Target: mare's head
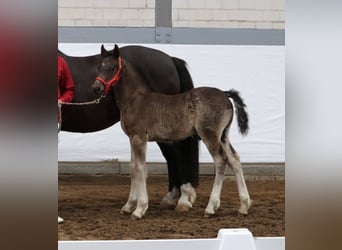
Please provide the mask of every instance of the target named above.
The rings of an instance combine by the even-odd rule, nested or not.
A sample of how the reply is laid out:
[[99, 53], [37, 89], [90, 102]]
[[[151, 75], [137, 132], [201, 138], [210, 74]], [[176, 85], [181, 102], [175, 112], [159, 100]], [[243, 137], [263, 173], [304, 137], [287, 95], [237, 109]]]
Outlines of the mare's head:
[[122, 65], [120, 56], [119, 47], [115, 44], [114, 50], [107, 51], [102, 44], [101, 48], [101, 52], [102, 60], [98, 68], [98, 73], [96, 79], [92, 85], [92, 88], [96, 95], [100, 96], [108, 93], [112, 86], [114, 86], [119, 80], [121, 76]]

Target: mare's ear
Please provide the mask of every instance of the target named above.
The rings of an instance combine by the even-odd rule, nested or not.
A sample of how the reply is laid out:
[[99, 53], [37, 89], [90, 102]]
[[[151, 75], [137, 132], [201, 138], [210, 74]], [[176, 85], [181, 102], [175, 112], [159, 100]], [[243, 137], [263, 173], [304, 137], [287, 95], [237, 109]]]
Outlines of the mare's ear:
[[114, 52], [114, 57], [117, 58], [120, 56], [119, 48], [117, 44], [115, 44], [113, 54]]
[[103, 43], [101, 46], [101, 56], [103, 56], [103, 57], [107, 55], [108, 53], [106, 49], [105, 50]]

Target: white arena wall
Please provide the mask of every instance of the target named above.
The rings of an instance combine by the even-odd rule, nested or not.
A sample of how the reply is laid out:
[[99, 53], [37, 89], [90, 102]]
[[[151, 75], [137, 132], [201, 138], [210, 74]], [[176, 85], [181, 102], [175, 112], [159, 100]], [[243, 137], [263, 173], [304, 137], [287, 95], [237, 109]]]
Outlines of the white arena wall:
[[238, 250], [285, 250], [285, 237], [253, 237], [252, 233], [247, 228], [237, 228], [235, 229], [220, 229], [216, 238], [196, 239], [183, 239], [161, 240], [106, 240], [84, 241], [58, 241], [58, 249], [61, 250], [111, 250], [115, 249], [136, 250], [144, 249], [157, 250], [163, 249], [164, 250], [186, 250], [190, 249], [203, 250]]
[[[234, 119], [230, 133], [231, 142], [239, 153], [243, 163], [285, 163], [285, 51], [284, 46], [250, 46], [228, 45], [202, 45], [158, 44], [141, 44], [141, 45], [162, 50], [170, 55], [184, 59], [188, 63], [188, 67], [196, 87], [205, 86], [217, 87], [226, 90], [233, 88], [239, 91], [247, 105], [247, 109], [250, 119], [250, 131], [246, 137], [242, 137], [238, 132], [236, 120]], [[130, 150], [127, 136], [121, 130], [120, 124], [118, 123], [107, 129], [92, 133], [77, 133], [61, 132], [59, 139], [58, 161], [67, 162], [94, 162], [115, 160], [124, 161], [130, 161]], [[101, 43], [59, 43], [58, 48], [65, 53], [72, 56], [85, 56], [99, 53]], [[166, 162], [156, 143], [150, 142], [147, 148], [147, 162]], [[201, 141], [200, 152], [200, 163], [212, 162], [210, 155]], [[112, 49], [114, 44], [104, 44], [107, 49]], [[122, 47], [128, 44], [117, 44]]]

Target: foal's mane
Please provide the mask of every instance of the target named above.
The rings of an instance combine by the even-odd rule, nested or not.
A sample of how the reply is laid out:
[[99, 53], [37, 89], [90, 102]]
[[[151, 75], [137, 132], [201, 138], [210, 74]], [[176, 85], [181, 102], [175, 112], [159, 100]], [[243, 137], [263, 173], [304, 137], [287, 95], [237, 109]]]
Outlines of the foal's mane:
[[[152, 91], [148, 84], [148, 80], [144, 74], [135, 67], [128, 61], [125, 59], [120, 55], [122, 64], [121, 77], [125, 77], [129, 74], [139, 79], [139, 84], [143, 84], [145, 88], [151, 91]], [[108, 54], [104, 56], [104, 58], [109, 57], [114, 57], [116, 62], [118, 62], [118, 58], [115, 56], [114, 51], [115, 50], [113, 50], [107, 51]]]
[[[120, 55], [122, 62], [122, 68], [121, 75], [125, 77], [128, 73], [133, 74], [140, 79], [140, 82], [142, 85], [143, 83], [145, 88], [151, 91], [153, 91], [153, 89], [149, 86], [148, 81], [149, 81], [148, 77], [144, 72], [143, 70], [136, 67], [131, 63], [129, 61], [122, 57], [121, 52]], [[117, 62], [118, 60], [114, 53], [114, 49], [113, 49], [106, 51], [106, 54], [102, 56], [104, 57], [102, 58], [110, 57], [114, 57]]]

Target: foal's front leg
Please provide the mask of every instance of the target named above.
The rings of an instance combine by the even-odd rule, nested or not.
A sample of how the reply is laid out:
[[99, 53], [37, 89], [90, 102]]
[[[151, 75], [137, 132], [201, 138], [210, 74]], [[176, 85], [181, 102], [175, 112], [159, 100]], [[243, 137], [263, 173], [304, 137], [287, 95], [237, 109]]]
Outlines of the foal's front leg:
[[121, 210], [121, 212], [126, 213], [130, 213], [134, 210], [131, 216], [132, 219], [141, 219], [145, 213], [148, 207], [148, 197], [146, 185], [147, 171], [145, 163], [146, 153], [146, 149], [147, 141], [137, 136], [130, 137], [131, 151], [131, 187], [129, 197], [127, 202]]

